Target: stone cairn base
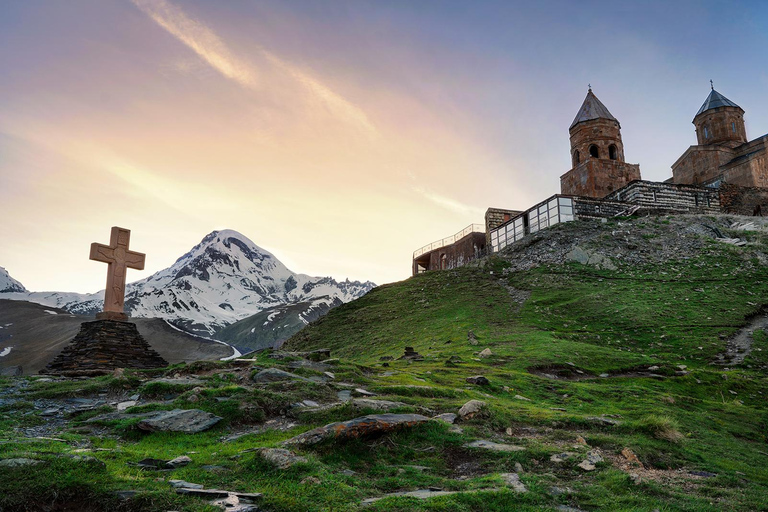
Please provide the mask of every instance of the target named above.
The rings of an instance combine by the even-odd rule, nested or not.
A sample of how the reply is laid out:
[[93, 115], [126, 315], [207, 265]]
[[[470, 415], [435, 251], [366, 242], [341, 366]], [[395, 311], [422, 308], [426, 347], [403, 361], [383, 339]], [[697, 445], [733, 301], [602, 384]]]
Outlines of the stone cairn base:
[[83, 323], [79, 332], [68, 346], [40, 373], [77, 376], [107, 374], [118, 368], [134, 368], [143, 369], [164, 367], [169, 365], [147, 342], [138, 331], [134, 323], [109, 320], [97, 320]]

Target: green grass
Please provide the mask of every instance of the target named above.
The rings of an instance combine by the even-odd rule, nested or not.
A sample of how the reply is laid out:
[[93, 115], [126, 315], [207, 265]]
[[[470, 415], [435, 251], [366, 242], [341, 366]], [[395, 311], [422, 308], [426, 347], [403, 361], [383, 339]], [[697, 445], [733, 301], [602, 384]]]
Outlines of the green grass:
[[[429, 273], [375, 289], [363, 298], [335, 309], [287, 342], [288, 350], [332, 349], [336, 379], [325, 384], [296, 381], [254, 386], [250, 379], [255, 369], [238, 369], [229, 363], [178, 364], [162, 373], [189, 375], [206, 372], [202, 391], [142, 385], [137, 371], [120, 380], [107, 377], [64, 383], [32, 383], [20, 402], [0, 407], [0, 458], [30, 456], [47, 462], [12, 473], [0, 468], [0, 508], [11, 510], [88, 498], [97, 510], [212, 510], [204, 501], [176, 496], [165, 481], [174, 477], [212, 487], [263, 493], [266, 511], [465, 511], [554, 510], [561, 504], [586, 510], [667, 511], [768, 510], [768, 408], [765, 404], [768, 334], [756, 330], [752, 353], [740, 364], [725, 367], [713, 364], [731, 336], [764, 307], [768, 289], [768, 271], [757, 262], [757, 253], [768, 251], [768, 236], [744, 232], [753, 245], [740, 248], [706, 242], [698, 255], [662, 264], [624, 265], [613, 272], [575, 264], [550, 265], [523, 272], [509, 272], [509, 262], [495, 257], [479, 267]], [[41, 421], [29, 404], [34, 399], [133, 392], [154, 396], [174, 395], [173, 401], [131, 409], [136, 412], [167, 408], [200, 408], [225, 418], [217, 427], [197, 435], [146, 433], [134, 430], [130, 421], [112, 422], [108, 437], [77, 432], [57, 434], [65, 443], [22, 438], [16, 428]], [[382, 398], [406, 404], [395, 411], [429, 415], [455, 411], [471, 398], [487, 403], [483, 416], [461, 423], [461, 433], [437, 421], [377, 438], [331, 443], [298, 450], [309, 461], [283, 471], [266, 462], [252, 448], [271, 447], [310, 428], [374, 412], [345, 405], [313, 412], [292, 409], [291, 404], [307, 399], [326, 404], [334, 401], [341, 382], [368, 389]], [[194, 463], [170, 473], [143, 472], [128, 464], [146, 457], [168, 459], [188, 453]], [[363, 498], [430, 487], [469, 492], [421, 501], [410, 498], [389, 498], [362, 508]], [[610, 462], [626, 447], [631, 449], [653, 476], [637, 483]], [[480, 438], [524, 446], [524, 451], [500, 453], [464, 448], [464, 444]], [[593, 473], [577, 467], [589, 448], [575, 443], [579, 436], [607, 457]], [[522, 464], [521, 479], [530, 491], [523, 496], [504, 489], [498, 473], [514, 472]], [[623, 227], [636, 221], [653, 230], [643, 240], [662, 244], [668, 220], [621, 220]], [[107, 467], [67, 459], [84, 446]], [[146, 493], [127, 502], [115, 501], [113, 490], [136, 489]], [[267, 418], [295, 422], [288, 430], [260, 429]], [[256, 355], [256, 366], [285, 368], [287, 361]], [[407, 345], [424, 355], [424, 361], [398, 360]], [[477, 374], [487, 376], [490, 386], [469, 385], [464, 379]], [[541, 374], [563, 368], [571, 380], [555, 380]], [[509, 288], [531, 293], [523, 305], [516, 303]], [[563, 462], [553, 462], [550, 456], [564, 452], [579, 454]], [[253, 431], [231, 442], [222, 442], [224, 435]], [[714, 473], [712, 478], [692, 477], [690, 470]], [[482, 349], [491, 348], [492, 357], [478, 358]], [[468, 332], [473, 331], [478, 344], [469, 344]], [[77, 415], [73, 427], [90, 416]], [[220, 471], [205, 470], [206, 465], [222, 466]], [[321, 483], [301, 483], [310, 476]], [[312, 371], [296, 371], [306, 376], [319, 375]], [[382, 356], [394, 358], [383, 367]]]

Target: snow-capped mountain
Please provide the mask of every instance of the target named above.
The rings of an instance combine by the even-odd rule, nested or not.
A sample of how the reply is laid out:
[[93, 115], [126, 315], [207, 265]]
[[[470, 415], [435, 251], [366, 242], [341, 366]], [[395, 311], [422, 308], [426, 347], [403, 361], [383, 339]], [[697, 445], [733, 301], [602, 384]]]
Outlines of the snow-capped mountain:
[[27, 291], [22, 284], [11, 277], [5, 268], [0, 267], [0, 293], [7, 292], [22, 292], [22, 293]]
[[[142, 280], [128, 284], [126, 292], [125, 310], [133, 317], [156, 317], [165, 319], [190, 332], [211, 335], [225, 326], [276, 306], [314, 300], [327, 300], [330, 307], [337, 301], [348, 302], [363, 295], [376, 285], [370, 282], [346, 281], [339, 282], [329, 277], [318, 278], [292, 272], [270, 253], [259, 247], [246, 237], [233, 230], [213, 231], [170, 267]], [[0, 293], [0, 298], [23, 300], [59, 307], [78, 314], [94, 314], [103, 308], [103, 291], [93, 294], [83, 294], [15, 291], [17, 293]]]

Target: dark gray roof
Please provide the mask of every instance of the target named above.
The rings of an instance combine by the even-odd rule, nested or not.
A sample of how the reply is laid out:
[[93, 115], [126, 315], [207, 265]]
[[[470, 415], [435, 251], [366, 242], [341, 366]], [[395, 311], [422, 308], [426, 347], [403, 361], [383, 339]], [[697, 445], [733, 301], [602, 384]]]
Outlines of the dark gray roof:
[[608, 110], [593, 93], [591, 89], [590, 89], [579, 111], [569, 129], [582, 122], [597, 119], [601, 119], [616, 120]]
[[742, 108], [730, 100], [725, 97], [714, 89], [713, 88], [705, 101], [699, 110], [696, 115], [697, 116], [708, 110], [713, 109], [720, 107], [731, 107]]

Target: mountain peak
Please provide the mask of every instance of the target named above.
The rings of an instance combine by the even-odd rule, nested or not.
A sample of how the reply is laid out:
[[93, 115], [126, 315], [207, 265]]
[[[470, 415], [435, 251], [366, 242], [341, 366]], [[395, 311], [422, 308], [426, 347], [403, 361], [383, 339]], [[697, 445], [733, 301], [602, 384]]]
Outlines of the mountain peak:
[[18, 281], [12, 278], [4, 267], [0, 267], [0, 293], [5, 292], [27, 292], [26, 288]]

